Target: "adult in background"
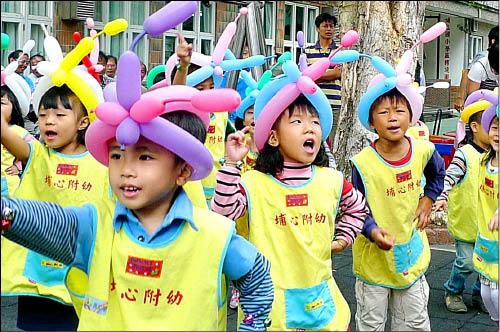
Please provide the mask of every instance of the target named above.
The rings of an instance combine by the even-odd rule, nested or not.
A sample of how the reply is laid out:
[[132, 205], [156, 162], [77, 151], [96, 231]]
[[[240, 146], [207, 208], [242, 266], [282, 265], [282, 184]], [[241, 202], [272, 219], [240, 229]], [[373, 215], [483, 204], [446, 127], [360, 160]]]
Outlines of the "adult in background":
[[108, 55], [107, 57], [107, 61], [105, 69], [105, 72], [102, 78], [102, 85], [103, 89], [108, 83], [115, 82], [115, 78], [117, 66], [117, 58], [112, 55]]

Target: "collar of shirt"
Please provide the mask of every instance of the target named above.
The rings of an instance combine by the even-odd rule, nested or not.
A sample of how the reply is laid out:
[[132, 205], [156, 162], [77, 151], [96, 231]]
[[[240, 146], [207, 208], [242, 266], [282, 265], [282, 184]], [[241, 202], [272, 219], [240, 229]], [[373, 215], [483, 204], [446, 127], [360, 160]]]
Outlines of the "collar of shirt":
[[482, 154], [483, 153], [486, 151], [481, 147], [472, 141], [471, 142], [470, 144], [478, 151], [478, 152]]
[[169, 211], [165, 217], [161, 226], [152, 234], [148, 235], [145, 229], [137, 217], [119, 201], [117, 201], [114, 213], [113, 223], [115, 231], [118, 232], [126, 223], [133, 235], [137, 238], [137, 235], [143, 235], [146, 243], [156, 242], [155, 238], [160, 237], [158, 240], [160, 241], [163, 233], [164, 235], [170, 227], [171, 229], [175, 220], [180, 222], [185, 221], [197, 232], [198, 230], [193, 219], [193, 207], [191, 202], [182, 188], [174, 201]]
[[[337, 48], [334, 40], [332, 38], [332, 42], [328, 47], [328, 49], [331, 51]], [[316, 44], [314, 46], [315, 49], [321, 50], [323, 49], [320, 44], [320, 43], [319, 39]]]

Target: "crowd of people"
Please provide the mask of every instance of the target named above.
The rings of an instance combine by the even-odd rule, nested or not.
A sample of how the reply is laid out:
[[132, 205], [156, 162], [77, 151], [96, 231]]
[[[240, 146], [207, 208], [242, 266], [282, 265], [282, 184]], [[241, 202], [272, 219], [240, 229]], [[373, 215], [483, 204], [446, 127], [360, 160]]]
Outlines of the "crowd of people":
[[[226, 330], [227, 305], [238, 310], [239, 329], [248, 331], [277, 330], [349, 330], [351, 313], [344, 296], [356, 295], [355, 329], [362, 331], [383, 330], [390, 312], [392, 330], [431, 330], [428, 311], [429, 287], [425, 275], [432, 255], [425, 230], [432, 210], [448, 210], [450, 231], [456, 242], [456, 258], [446, 288], [445, 306], [452, 312], [467, 312], [462, 296], [466, 278], [474, 272], [473, 302], [498, 323], [498, 27], [491, 32], [489, 52], [471, 65], [460, 108], [464, 136], [457, 137], [457, 151], [448, 169], [428, 135], [420, 135], [419, 123], [425, 100], [414, 84], [415, 75], [410, 58], [394, 67], [376, 55], [339, 51], [332, 38], [337, 19], [323, 12], [315, 20], [319, 41], [305, 50], [308, 62], [305, 70], [284, 55], [257, 82], [245, 64], [268, 60], [259, 56], [237, 59], [220, 44], [210, 58], [196, 52], [180, 33], [176, 52], [150, 86], [147, 67], [131, 49], [119, 59], [99, 52], [98, 63], [105, 69], [96, 76], [81, 64], [89, 51], [81, 51], [94, 37], [87, 37], [59, 60], [14, 51], [9, 55], [9, 65], [2, 69], [1, 141], [2, 145], [2, 296], [18, 296], [18, 327], [27, 330]], [[336, 168], [330, 152], [341, 103], [341, 64], [371, 58], [376, 72], [356, 108], [360, 123], [378, 138], [352, 158], [351, 181]], [[339, 289], [332, 272], [333, 256], [351, 246], [356, 283], [353, 290]], [[187, 1], [178, 6], [174, 1], [150, 17], [167, 12], [196, 10], [196, 2]], [[241, 71], [238, 90], [225, 88], [227, 74], [233, 66]], [[145, 35], [178, 25], [176, 21], [155, 30], [145, 23]], [[231, 42], [229, 28], [218, 43]]]

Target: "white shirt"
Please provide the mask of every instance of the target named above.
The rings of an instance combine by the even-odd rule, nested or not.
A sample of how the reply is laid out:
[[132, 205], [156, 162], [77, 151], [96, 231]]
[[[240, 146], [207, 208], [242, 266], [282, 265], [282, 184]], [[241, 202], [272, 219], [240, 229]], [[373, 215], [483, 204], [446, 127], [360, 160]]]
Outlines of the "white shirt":
[[469, 72], [468, 77], [473, 82], [480, 83], [484, 81], [489, 80], [495, 81], [498, 86], [499, 82], [499, 75], [494, 73], [491, 68], [487, 57], [483, 57], [474, 63], [472, 65]]

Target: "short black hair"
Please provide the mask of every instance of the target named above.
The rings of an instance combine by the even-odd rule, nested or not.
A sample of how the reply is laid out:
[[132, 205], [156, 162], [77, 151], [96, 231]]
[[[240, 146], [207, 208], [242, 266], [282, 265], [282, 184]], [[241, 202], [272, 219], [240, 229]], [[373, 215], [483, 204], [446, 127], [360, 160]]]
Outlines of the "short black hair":
[[46, 60], [44, 56], [38, 53], [34, 55], [29, 58], [30, 62], [31, 62], [32, 59], [36, 58], [40, 58], [42, 62], [43, 61], [45, 61]]
[[337, 21], [336, 17], [328, 13], [322, 13], [316, 17], [315, 21], [315, 25], [318, 29], [320, 27], [321, 23], [329, 21], [331, 21], [335, 27], [337, 25]]
[[99, 51], [98, 58], [102, 57], [107, 61], [108, 56], [102, 51]]
[[[273, 147], [267, 142], [266, 142], [262, 151], [260, 151], [255, 163], [255, 170], [274, 176], [282, 171], [284, 166], [284, 159], [278, 148], [280, 147]], [[313, 114], [318, 115], [317, 111], [307, 98], [301, 94], [292, 104], [287, 107], [289, 116], [291, 116], [297, 106], [305, 106], [308, 111]], [[329, 161], [323, 144], [321, 144], [317, 155], [312, 164], [317, 166], [328, 167]], [[284, 113], [283, 111], [273, 125], [273, 129], [275, 129]]]
[[[197, 139], [202, 143], [205, 143], [207, 131], [203, 122], [198, 116], [190, 112], [186, 111], [176, 111], [162, 114], [161, 117], [167, 120], [181, 128], [193, 136]], [[176, 164], [177, 164], [183, 161], [180, 157], [176, 155]]]
[[488, 52], [488, 60], [491, 68], [495, 70], [496, 74], [498, 74], [499, 70], [499, 51], [498, 46], [499, 44], [497, 40], [489, 49]]
[[116, 65], [118, 63], [118, 59], [114, 56], [113, 55], [109, 55], [106, 57], [106, 61], [110, 61], [108, 60], [113, 59]]
[[[191, 63], [190, 64], [188, 67], [188, 75], [201, 68], [201, 66]], [[173, 81], [176, 73], [177, 72], [177, 68], [175, 65], [174, 67], [171, 74], [171, 81]]]
[[11, 90], [7, 85], [3, 85], [5, 86], [1, 86], [1, 97], [7, 96], [12, 105], [12, 111], [10, 124], [19, 126], [24, 128], [24, 122], [20, 106], [16, 96], [14, 94]]
[[496, 42], [500, 41], [499, 40], [499, 26], [497, 25], [490, 30], [488, 35], [489, 45], [491, 45], [493, 44], [493, 40]]
[[386, 99], [386, 98], [390, 100], [392, 104], [396, 104], [399, 101], [403, 101], [406, 105], [410, 113], [410, 122], [413, 115], [413, 114], [410, 103], [409, 102], [406, 98], [397, 88], [394, 88], [378, 97], [372, 104], [369, 111], [369, 123], [372, 124], [373, 122], [373, 110], [382, 100]]
[[474, 139], [473, 132], [470, 126], [471, 126], [472, 122], [477, 122], [475, 123], [481, 124], [481, 119], [483, 112], [482, 110], [471, 115], [469, 118], [466, 128], [465, 138], [460, 143], [459, 141], [459, 145], [464, 144], [470, 144]]
[[23, 51], [19, 49], [20, 50], [16, 50], [12, 52], [8, 55], [8, 61], [11, 62], [11, 59], [17, 60], [23, 53]]
[[[71, 89], [65, 84], [60, 87], [55, 86], [51, 88], [42, 96], [39, 107], [42, 107], [46, 109], [57, 109], [59, 100], [65, 109], [73, 109], [70, 102], [70, 98], [80, 103], [81, 109], [80, 116], [87, 116], [88, 112], [84, 105]], [[88, 126], [83, 129], [78, 130], [77, 142], [80, 144], [85, 145], [85, 134]]]

